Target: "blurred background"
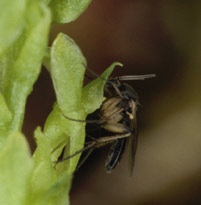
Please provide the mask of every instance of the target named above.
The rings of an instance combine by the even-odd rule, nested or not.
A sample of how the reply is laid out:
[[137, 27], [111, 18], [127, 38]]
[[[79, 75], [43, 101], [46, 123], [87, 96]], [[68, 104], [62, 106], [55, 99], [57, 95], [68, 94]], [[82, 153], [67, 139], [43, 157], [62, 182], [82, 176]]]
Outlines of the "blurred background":
[[[100, 205], [107, 205], [114, 204], [118, 205], [175, 204], [201, 204], [201, 78], [201, 1], [193, 0], [126, 0], [122, 1], [110, 0], [94, 0], [86, 11], [74, 22], [64, 25], [54, 25], [51, 32], [50, 45], [59, 32], [67, 33], [81, 48], [88, 62], [88, 66], [98, 73], [102, 73], [113, 61], [118, 61], [124, 64], [123, 68], [117, 67], [112, 76], [131, 74], [141, 74], [156, 73], [156, 78], [138, 82], [129, 82], [138, 92], [142, 106], [139, 110], [139, 141], [134, 172], [131, 179], [127, 174], [127, 152], [117, 167], [111, 174], [105, 174], [104, 165], [106, 157], [104, 148], [96, 151], [75, 175], [71, 192], [71, 205], [89, 205], [93, 204]], [[33, 131], [37, 125], [43, 126], [45, 120], [52, 108], [55, 96], [52, 84], [48, 73], [44, 68], [28, 101], [25, 119], [24, 132], [29, 138], [34, 150]]]

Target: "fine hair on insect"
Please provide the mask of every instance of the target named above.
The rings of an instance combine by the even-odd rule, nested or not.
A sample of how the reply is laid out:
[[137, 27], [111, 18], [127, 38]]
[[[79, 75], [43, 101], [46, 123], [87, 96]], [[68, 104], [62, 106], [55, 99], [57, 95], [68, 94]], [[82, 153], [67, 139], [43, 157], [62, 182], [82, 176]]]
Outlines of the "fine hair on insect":
[[86, 155], [82, 161], [78, 165], [77, 169], [81, 166], [94, 149], [101, 147], [107, 144], [111, 144], [110, 150], [106, 161], [105, 166], [106, 172], [111, 172], [116, 166], [120, 160], [124, 151], [126, 146], [126, 142], [128, 142], [128, 167], [129, 175], [132, 175], [134, 164], [138, 138], [137, 127], [137, 117], [136, 113], [139, 105], [139, 101], [137, 92], [129, 85], [125, 83], [122, 83], [122, 81], [138, 80], [142, 80], [155, 77], [155, 74], [139, 75], [129, 75], [110, 78], [111, 79], [107, 80], [102, 77], [98, 75], [93, 71], [85, 66], [90, 73], [94, 76], [106, 81], [104, 88], [105, 99], [102, 104], [98, 112], [99, 119], [95, 120], [87, 120], [73, 119], [63, 114], [66, 119], [79, 122], [84, 122], [94, 124], [101, 129], [105, 131], [106, 135], [96, 138], [93, 136], [89, 136], [92, 140], [86, 144], [84, 148], [67, 157], [57, 161], [57, 163], [67, 160], [75, 156], [80, 153], [88, 151]]

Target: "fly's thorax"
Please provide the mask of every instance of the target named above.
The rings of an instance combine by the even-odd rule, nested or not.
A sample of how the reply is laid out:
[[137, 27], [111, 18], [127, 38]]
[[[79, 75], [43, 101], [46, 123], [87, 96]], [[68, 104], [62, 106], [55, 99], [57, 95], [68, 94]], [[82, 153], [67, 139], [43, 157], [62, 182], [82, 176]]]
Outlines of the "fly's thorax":
[[129, 85], [125, 83], [123, 83], [121, 87], [120, 86], [122, 96], [124, 97], [122, 98], [128, 99], [132, 99], [136, 102], [138, 102], [138, 98], [139, 100], [137, 92], [134, 90], [134, 88]]

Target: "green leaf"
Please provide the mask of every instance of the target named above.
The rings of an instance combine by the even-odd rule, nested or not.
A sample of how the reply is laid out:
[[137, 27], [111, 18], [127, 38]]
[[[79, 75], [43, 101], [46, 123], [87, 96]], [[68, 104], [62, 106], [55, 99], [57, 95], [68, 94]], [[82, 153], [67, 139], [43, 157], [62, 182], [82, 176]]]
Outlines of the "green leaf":
[[[52, 112], [48, 118], [46, 122], [44, 131], [45, 135], [49, 138], [52, 143], [51, 145], [51, 149], [56, 151], [52, 155], [53, 159], [56, 160], [60, 154], [65, 145], [71, 144], [66, 150], [65, 155], [69, 155], [73, 154], [74, 150], [78, 150], [83, 147], [85, 134], [85, 123], [78, 123], [67, 119], [62, 115], [64, 114], [70, 117], [80, 119], [85, 119], [86, 115], [83, 109], [81, 101], [82, 97], [82, 90], [85, 67], [82, 65], [87, 63], [79, 48], [71, 38], [63, 34], [59, 34], [55, 40], [52, 46], [50, 53], [50, 71], [56, 93], [57, 101]], [[67, 170], [68, 173], [72, 173], [76, 166], [78, 160], [78, 156], [71, 160], [65, 163], [57, 164], [58, 170], [62, 175], [62, 170]], [[48, 62], [47, 58], [45, 62]]]
[[0, 125], [2, 125], [9, 122], [10, 121], [12, 116], [7, 106], [4, 98], [2, 94], [1, 93], [0, 91], [0, 117], [1, 115], [0, 121]]
[[[79, 118], [85, 118], [86, 115], [83, 110], [81, 102], [82, 96], [82, 86], [85, 68], [82, 64], [83, 63], [87, 64], [80, 50], [73, 40], [63, 34], [59, 34], [57, 38], [56, 38], [50, 51], [50, 55], [46, 55], [46, 59], [56, 92], [58, 103], [55, 103], [53, 110], [46, 121], [43, 134], [38, 128], [35, 133], [35, 136], [37, 144], [37, 148], [34, 154], [34, 158], [35, 166], [33, 178], [33, 204], [67, 204], [68, 202], [67, 194], [70, 189], [73, 171], [75, 170], [79, 157], [79, 156], [72, 159], [56, 165], [55, 163], [60, 155], [64, 147], [67, 146], [66, 148], [65, 155], [73, 154], [74, 150], [82, 149], [80, 148], [83, 147], [85, 134], [85, 123], [79, 123], [68, 120], [63, 116], [63, 113], [72, 115]], [[44, 193], [40, 196], [34, 197], [36, 192]], [[46, 197], [44, 202], [42, 195]], [[52, 57], [49, 60], [48, 57]]]
[[54, 107], [45, 124], [44, 133], [41, 132], [39, 128], [35, 131], [35, 136], [37, 144], [37, 148], [34, 154], [34, 158], [35, 166], [34, 172], [32, 180], [32, 199], [31, 197], [32, 204], [36, 205], [41, 204], [41, 205], [48, 204], [68, 204], [69, 202], [67, 193], [69, 192], [71, 184], [72, 173], [76, 166], [74, 161], [74, 165], [70, 165], [74, 167], [69, 168], [70, 166], [65, 163], [61, 163], [60, 165], [56, 165], [55, 162], [58, 158], [62, 151], [63, 147], [67, 144], [66, 141], [69, 138], [66, 134], [69, 128], [66, 123], [66, 120], [63, 116], [56, 103]]
[[[27, 199], [27, 204], [34, 205], [64, 204], [68, 204], [67, 189], [69, 186], [66, 181], [67, 177], [67, 175], [65, 175], [65, 179], [58, 175], [58, 177], [54, 167], [55, 163], [52, 162], [51, 157], [52, 151], [50, 147], [51, 147], [51, 141], [49, 141], [49, 138], [42, 133], [39, 127], [38, 127], [35, 132], [35, 137], [37, 144], [37, 148], [35, 152], [33, 157], [34, 163], [34, 169], [31, 180], [31, 189], [29, 195]], [[61, 178], [63, 179], [61, 182]]]
[[47, 43], [48, 37], [49, 28], [51, 20], [49, 9], [44, 6], [38, 6], [35, 2], [29, 6], [30, 13], [36, 15], [31, 18], [36, 18], [37, 22], [33, 21], [28, 21], [27, 29], [14, 45], [10, 48], [6, 55], [2, 58], [0, 63], [1, 67], [1, 74], [3, 74], [3, 82], [1, 82], [1, 87], [3, 95], [4, 94], [6, 102], [10, 111], [12, 112], [13, 118], [9, 130], [20, 130], [22, 125], [26, 100], [32, 89], [34, 83], [37, 79], [41, 68], [41, 63]]
[[22, 31], [25, 22], [24, 21], [25, 14], [26, 8], [27, 0], [1, 0], [0, 3], [0, 56], [2, 55], [3, 51], [15, 41]]
[[91, 82], [83, 88], [83, 99], [82, 97], [83, 106], [85, 110], [86, 113], [89, 114], [93, 112], [100, 107], [103, 101], [103, 94], [104, 88], [106, 81], [114, 69], [115, 66], [123, 66], [121, 63], [115, 62], [111, 65], [109, 66], [101, 76], [103, 78], [103, 79], [100, 78], [98, 78], [95, 80]]
[[35, 132], [34, 135], [36, 140], [37, 146], [37, 148], [33, 156], [34, 163], [35, 165], [32, 180], [32, 185], [34, 188], [36, 190], [34, 191], [40, 193], [45, 191], [43, 190], [48, 190], [56, 181], [57, 178], [56, 175], [51, 159], [51, 153], [49, 140], [44, 135], [41, 131], [39, 127], [38, 127]]
[[6, 103], [4, 97], [0, 91], [0, 117], [1, 115], [0, 120], [0, 146], [3, 142], [3, 141], [6, 137], [8, 133], [9, 124], [12, 118], [12, 115], [9, 109], [8, 108]]
[[87, 8], [91, 1], [92, 0], [51, 0], [50, 5], [51, 8], [53, 13], [53, 21], [57, 23], [67, 23], [73, 21], [81, 15]]
[[[69, 199], [67, 194], [69, 191], [71, 183], [71, 175], [64, 171], [62, 175], [57, 173], [57, 169], [55, 169], [55, 164], [52, 159], [52, 153], [54, 156], [54, 150], [50, 149], [53, 147], [53, 143], [50, 138], [43, 133], [38, 126], [34, 134], [37, 144], [37, 148], [33, 156], [34, 164], [34, 168], [30, 184], [31, 188], [29, 192], [29, 196], [26, 201], [26, 204], [33, 205], [45, 205], [64, 204], [69, 205]], [[51, 133], [55, 135], [55, 132]], [[50, 134], [49, 132], [45, 134]]]
[[46, 51], [44, 55], [43, 62], [44, 67], [46, 68], [49, 73], [50, 71], [50, 54], [51, 48], [49, 47], [45, 49], [47, 50]]
[[51, 51], [50, 70], [57, 98], [58, 104], [60, 108], [64, 114], [73, 113], [79, 113], [82, 108], [81, 106], [82, 90], [85, 67], [82, 65], [87, 63], [80, 49], [71, 38], [64, 34], [60, 33], [55, 40], [52, 46]]
[[46, 4], [44, 5], [48, 5], [49, 4], [51, 0], [39, 0], [40, 2]]
[[28, 194], [28, 187], [31, 173], [33, 165], [29, 150], [28, 145], [26, 141], [23, 136], [19, 133], [12, 133], [6, 140], [3, 146], [1, 146], [0, 153], [0, 180], [1, 184], [0, 189], [0, 204], [6, 204], [25, 205], [25, 199]]

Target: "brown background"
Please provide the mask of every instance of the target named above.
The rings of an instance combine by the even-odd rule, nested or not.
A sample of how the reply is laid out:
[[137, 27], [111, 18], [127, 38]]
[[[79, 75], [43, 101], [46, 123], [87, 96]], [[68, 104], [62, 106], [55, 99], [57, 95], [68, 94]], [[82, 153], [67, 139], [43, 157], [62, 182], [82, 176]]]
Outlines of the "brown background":
[[[114, 61], [119, 61], [124, 64], [124, 68], [117, 68], [113, 75], [138, 74], [156, 73], [157, 78], [139, 82], [130, 82], [138, 92], [142, 106], [139, 112], [139, 141], [134, 172], [132, 179], [127, 176], [127, 161], [126, 154], [117, 168], [109, 175], [104, 172], [104, 162], [105, 156], [101, 150], [94, 154], [75, 176], [71, 196], [71, 205], [89, 205], [93, 204], [100, 205], [107, 205], [114, 204], [118, 205], [149, 204], [201, 204], [201, 93], [200, 89], [201, 83], [201, 59], [201, 1], [177, 0], [158, 1], [150, 0], [126, 0], [122, 1], [112, 0], [94, 0], [87, 10], [74, 22], [64, 25], [55, 25], [52, 30], [50, 41], [51, 43], [59, 32], [64, 32], [74, 39], [82, 50], [88, 61], [89, 66], [99, 74]], [[30, 143], [33, 143], [32, 133], [37, 125], [42, 125], [51, 110], [55, 97], [51, 81], [47, 72], [44, 69], [28, 101], [25, 119], [24, 132], [30, 139]]]

